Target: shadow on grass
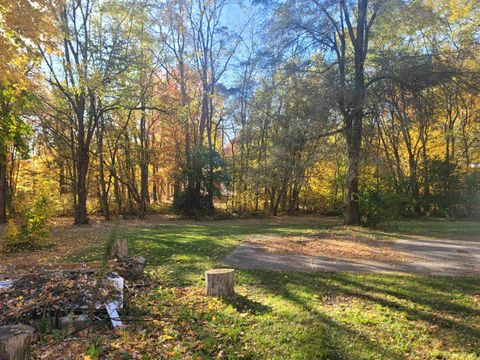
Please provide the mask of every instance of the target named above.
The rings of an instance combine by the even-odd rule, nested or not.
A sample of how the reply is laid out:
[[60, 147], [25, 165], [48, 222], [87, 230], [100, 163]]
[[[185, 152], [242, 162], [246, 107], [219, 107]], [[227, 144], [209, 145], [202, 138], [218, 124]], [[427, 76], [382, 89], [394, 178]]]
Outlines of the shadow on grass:
[[[420, 338], [435, 340], [447, 352], [453, 349], [460, 349], [465, 356], [480, 356], [480, 330], [479, 325], [480, 311], [472, 298], [480, 291], [480, 279], [476, 277], [453, 278], [449, 277], [433, 277], [386, 275], [330, 274], [314, 274], [276, 273], [261, 271], [249, 271], [244, 273], [246, 280], [256, 285], [260, 284], [267, 293], [279, 296], [289, 303], [299, 306], [309, 313], [315, 316], [315, 321], [336, 329], [336, 338], [330, 338], [333, 343], [341, 342], [340, 348], [348, 349], [349, 357], [363, 357], [365, 351], [390, 359], [399, 359], [415, 352], [415, 342]], [[322, 299], [328, 297], [338, 297], [342, 299], [340, 306], [340, 314], [329, 314], [329, 308]], [[381, 319], [376, 324], [375, 318]], [[373, 320], [368, 317], [373, 316]]]
[[271, 313], [272, 308], [261, 303], [250, 299], [246, 296], [240, 294], [236, 294], [232, 297], [227, 299], [223, 299], [223, 302], [232, 306], [236, 310], [241, 313], [249, 313], [257, 315]]
[[[129, 229], [120, 229], [119, 236], [127, 239], [129, 244], [129, 252], [134, 255], [141, 255], [146, 258], [148, 268], [153, 269], [170, 285], [187, 285], [201, 281], [203, 272], [209, 268], [221, 265], [222, 260], [235, 249], [238, 244], [247, 236], [255, 234], [265, 234], [283, 236], [304, 233], [310, 233], [316, 230], [339, 226], [335, 222], [329, 223], [320, 223], [316, 224], [253, 223], [255, 224], [236, 223], [222, 224], [217, 223], [213, 226], [206, 224], [165, 224], [151, 228]], [[82, 250], [65, 261], [91, 261], [100, 259], [104, 252], [104, 242], [100, 242], [91, 247]]]

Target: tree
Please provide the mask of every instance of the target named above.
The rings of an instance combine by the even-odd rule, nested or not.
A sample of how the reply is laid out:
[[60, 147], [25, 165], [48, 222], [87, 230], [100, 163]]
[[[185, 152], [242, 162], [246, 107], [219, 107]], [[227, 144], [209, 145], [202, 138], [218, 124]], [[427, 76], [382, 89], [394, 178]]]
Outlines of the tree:
[[[55, 98], [50, 106], [55, 113], [50, 117], [41, 119], [45, 129], [60, 137], [68, 144], [70, 151], [68, 155], [73, 163], [72, 178], [74, 217], [75, 224], [88, 224], [87, 201], [87, 178], [91, 157], [92, 145], [99, 121], [109, 111], [118, 106], [118, 100], [114, 95], [121, 82], [129, 63], [128, 33], [122, 31], [121, 25], [128, 14], [124, 14], [123, 18], [107, 21], [102, 17], [109, 17], [107, 9], [103, 8], [101, 3], [93, 0], [70, 0], [55, 6], [55, 19], [60, 32], [56, 49], [61, 53], [52, 53], [43, 48], [41, 50], [44, 62], [48, 70], [46, 79], [57, 96], [64, 100], [60, 102]], [[68, 133], [62, 133], [55, 130], [56, 122], [64, 120], [64, 129]]]
[[29, 98], [28, 94], [24, 92], [19, 93], [14, 87], [0, 89], [0, 116], [1, 120], [0, 127], [0, 224], [7, 222], [7, 211], [10, 207], [10, 213], [12, 213], [13, 205], [12, 206], [13, 191], [14, 187], [13, 183], [15, 168], [15, 154], [17, 151], [24, 156], [28, 153], [27, 136], [32, 132], [27, 123], [22, 119], [21, 114], [26, 109]]
[[310, 50], [309, 43], [329, 53], [323, 57], [329, 62], [328, 69], [336, 69], [333, 79], [337, 89], [337, 99], [338, 109], [343, 119], [344, 131], [347, 150], [347, 171], [346, 176], [345, 207], [344, 211], [346, 224], [358, 224], [360, 220], [359, 197], [359, 172], [363, 122], [365, 109], [365, 104], [369, 82], [366, 78], [366, 63], [369, 52], [369, 44], [376, 18], [389, 2], [387, 1], [360, 0], [356, 1], [342, 0], [314, 0], [309, 2], [299, 1], [287, 3], [281, 9], [282, 19], [287, 18], [287, 22], [290, 27], [304, 44], [300, 49]]
[[17, 84], [17, 88], [24, 89], [28, 84], [30, 67], [38, 54], [37, 49], [37, 45], [42, 44], [49, 45], [49, 40], [56, 30], [50, 20], [52, 0], [2, 0], [0, 7], [0, 51], [2, 54], [2, 60], [0, 63], [0, 86], [4, 87], [10, 84]]
[[[30, 1], [24, 0], [4, 0], [0, 5], [0, 53], [2, 53], [2, 60], [0, 64], [0, 198], [0, 223], [5, 223], [7, 219], [7, 206], [13, 195], [8, 182], [8, 152], [13, 153], [14, 148], [20, 148], [25, 153], [26, 147], [24, 137], [28, 132], [28, 126], [21, 120], [20, 116], [26, 103], [27, 91], [31, 87], [33, 74], [32, 68], [38, 56], [36, 45], [41, 43], [48, 44], [48, 38], [53, 34], [54, 29], [48, 20], [49, 10], [49, 1], [37, 0]], [[13, 173], [13, 165], [9, 171]], [[17, 15], [22, 13], [22, 19]]]

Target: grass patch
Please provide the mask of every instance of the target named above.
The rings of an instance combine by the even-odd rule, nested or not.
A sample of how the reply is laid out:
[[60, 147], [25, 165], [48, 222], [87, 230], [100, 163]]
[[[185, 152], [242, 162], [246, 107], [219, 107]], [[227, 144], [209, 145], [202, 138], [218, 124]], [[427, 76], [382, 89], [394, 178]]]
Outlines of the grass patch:
[[[221, 262], [246, 236], [253, 235], [284, 236], [306, 236], [322, 232], [338, 233], [352, 231], [333, 221], [324, 221], [314, 218], [301, 222], [292, 217], [289, 221], [262, 220], [201, 223], [177, 223], [122, 231], [119, 235], [128, 239], [131, 253], [147, 257], [149, 272], [158, 285], [133, 301], [129, 311], [146, 320], [132, 323], [113, 339], [104, 339], [101, 357], [154, 359], [161, 358], [217, 358], [340, 359], [403, 359], [407, 358], [480, 359], [480, 277], [429, 277], [412, 275], [354, 274], [311, 274], [237, 270], [237, 298], [222, 301], [203, 297], [203, 272], [209, 268], [221, 266]], [[386, 239], [401, 236], [436, 236], [475, 239], [480, 232], [480, 224], [473, 222], [453, 222], [432, 220], [400, 222], [390, 229], [363, 230], [373, 237]], [[83, 251], [70, 260], [92, 260], [101, 257], [102, 243]]]

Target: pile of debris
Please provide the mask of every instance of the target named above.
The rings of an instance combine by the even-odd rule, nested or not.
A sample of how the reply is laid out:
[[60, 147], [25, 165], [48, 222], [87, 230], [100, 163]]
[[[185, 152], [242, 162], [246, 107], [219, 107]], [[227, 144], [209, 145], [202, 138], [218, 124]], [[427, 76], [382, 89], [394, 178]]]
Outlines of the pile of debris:
[[0, 359], [24, 359], [29, 351], [32, 335], [36, 330], [40, 329], [45, 320], [51, 326], [58, 328], [72, 327], [80, 330], [89, 326], [93, 320], [100, 318], [105, 319], [107, 314], [114, 328], [123, 327], [118, 311], [123, 307], [124, 295], [124, 278], [131, 280], [138, 280], [142, 278], [146, 260], [141, 257], [129, 257], [126, 240], [118, 240], [113, 244], [112, 255], [115, 259], [104, 263], [99, 262], [51, 265], [45, 266], [19, 265], [0, 272]]
[[124, 278], [131, 279], [138, 279], [143, 277], [145, 261], [142, 257], [129, 257], [127, 244], [126, 240], [115, 240], [111, 254], [114, 259], [104, 263], [98, 262], [49, 265], [48, 266], [18, 265], [9, 269], [10, 279], [0, 278], [0, 326], [11, 324], [25, 323], [32, 319], [43, 318], [53, 313], [58, 318], [58, 314], [67, 315], [72, 313], [76, 314], [106, 309], [112, 321], [113, 326], [120, 326], [117, 310], [123, 307], [123, 298]]
[[22, 322], [25, 318], [34, 319], [47, 316], [51, 313], [60, 314], [68, 314], [72, 312], [79, 312], [88, 310], [92, 305], [95, 297], [95, 308], [99, 308], [103, 304], [107, 304], [113, 302], [122, 303], [122, 289], [118, 287], [116, 282], [111, 280], [119, 277], [111, 272], [103, 282], [95, 273], [69, 270], [42, 270], [24, 275], [14, 280], [0, 282], [0, 325]]

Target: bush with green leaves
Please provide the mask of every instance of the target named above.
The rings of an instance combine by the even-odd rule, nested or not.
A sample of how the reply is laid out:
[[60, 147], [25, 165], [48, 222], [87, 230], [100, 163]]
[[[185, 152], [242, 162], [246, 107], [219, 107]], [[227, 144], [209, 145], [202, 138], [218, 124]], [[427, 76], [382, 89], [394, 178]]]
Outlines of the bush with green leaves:
[[30, 208], [26, 212], [24, 222], [19, 229], [12, 219], [7, 226], [7, 227], [4, 237], [4, 252], [12, 252], [39, 249], [38, 248], [46, 247], [49, 234], [48, 221], [48, 210], [49, 202], [47, 197], [43, 195], [36, 199]]
[[368, 227], [375, 227], [381, 223], [388, 222], [401, 217], [405, 214], [411, 201], [407, 196], [399, 194], [370, 190], [359, 194], [359, 199], [361, 214], [361, 224]]
[[465, 206], [468, 217], [473, 217], [480, 218], [480, 173], [472, 173], [466, 175], [464, 182], [464, 189], [463, 194], [461, 200]]

